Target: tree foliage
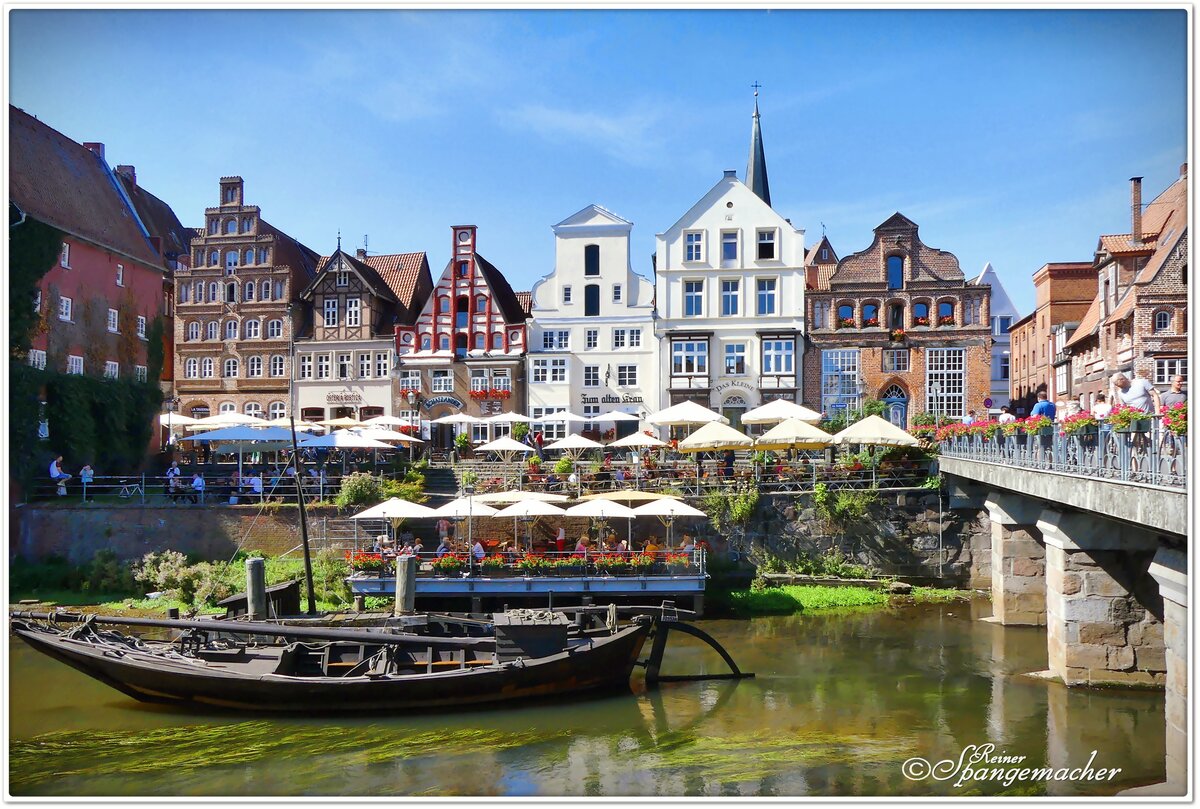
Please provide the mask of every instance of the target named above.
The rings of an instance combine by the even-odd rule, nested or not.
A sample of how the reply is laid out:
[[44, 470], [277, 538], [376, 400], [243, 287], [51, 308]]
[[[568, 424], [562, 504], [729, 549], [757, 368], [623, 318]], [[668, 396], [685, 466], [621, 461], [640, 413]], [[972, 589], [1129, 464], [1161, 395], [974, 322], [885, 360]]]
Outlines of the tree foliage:
[[63, 233], [53, 227], [28, 217], [17, 227], [10, 226], [20, 218], [10, 202], [9, 258], [10, 356], [24, 359], [40, 317], [33, 306], [39, 282], [53, 266], [61, 251]]

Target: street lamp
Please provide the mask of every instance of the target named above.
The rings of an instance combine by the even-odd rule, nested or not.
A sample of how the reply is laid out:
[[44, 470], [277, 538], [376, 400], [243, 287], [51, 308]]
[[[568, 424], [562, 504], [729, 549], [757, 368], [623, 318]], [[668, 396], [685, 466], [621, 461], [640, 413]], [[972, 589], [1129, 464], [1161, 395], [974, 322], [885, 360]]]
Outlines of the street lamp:
[[929, 390], [932, 396], [932, 407], [935, 420], [936, 427], [940, 419], [940, 398], [941, 388], [940, 383], [935, 381], [930, 384]]

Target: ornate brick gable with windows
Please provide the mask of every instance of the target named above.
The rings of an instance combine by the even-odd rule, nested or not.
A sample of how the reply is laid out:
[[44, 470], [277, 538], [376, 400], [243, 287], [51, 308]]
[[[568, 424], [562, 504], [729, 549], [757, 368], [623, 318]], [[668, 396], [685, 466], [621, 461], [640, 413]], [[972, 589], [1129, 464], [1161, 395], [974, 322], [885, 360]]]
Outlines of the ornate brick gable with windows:
[[418, 301], [427, 298], [433, 285], [425, 252], [369, 256], [361, 249], [354, 257], [342, 251], [340, 245], [334, 255], [320, 259], [318, 275], [299, 296], [306, 306], [306, 315], [295, 341], [296, 375], [294, 383], [296, 407], [302, 419], [312, 422], [347, 416], [364, 420], [378, 416], [396, 416], [409, 411], [408, 404], [396, 401], [398, 392], [393, 371], [396, 327], [414, 325]]
[[192, 266], [176, 272], [175, 365], [176, 396], [181, 400], [180, 412], [189, 416], [202, 416], [230, 410], [265, 417], [290, 414], [289, 389], [290, 363], [289, 346], [304, 317], [304, 307], [293, 305], [315, 275], [319, 254], [262, 220], [259, 207], [245, 204], [243, 178], [234, 176], [220, 178], [220, 205], [205, 209], [205, 226], [197, 230], [191, 244]]
[[990, 285], [968, 283], [954, 254], [926, 246], [919, 238], [917, 225], [898, 212], [874, 230], [874, 240], [868, 249], [842, 258], [831, 273], [811, 273], [817, 285], [806, 293], [809, 350], [805, 350], [805, 405], [832, 414], [843, 408], [856, 409], [867, 397], [886, 401], [890, 420], [905, 427], [913, 414], [929, 411], [959, 417], [971, 408], [981, 413], [990, 390], [991, 341]]
[[1099, 279], [1091, 305], [1065, 346], [1065, 356], [1069, 363], [1075, 394], [1085, 407], [1090, 407], [1097, 393], [1108, 393], [1112, 373], [1143, 373], [1162, 390], [1177, 373], [1187, 378], [1187, 279], [1188, 267], [1187, 196], [1187, 164], [1182, 165], [1179, 178], [1142, 210], [1141, 199], [1141, 178], [1131, 178], [1131, 234], [1101, 235], [1094, 260], [1094, 270]]
[[[460, 412], [482, 417], [502, 412], [525, 412], [525, 359], [529, 294], [514, 292], [502, 272], [476, 252], [477, 227], [473, 225], [452, 226], [452, 256], [422, 306], [414, 325], [399, 325], [396, 329], [397, 381], [401, 412], [408, 408], [420, 419], [422, 434], [435, 450], [450, 448], [456, 431], [451, 426], [429, 424], [434, 419]], [[476, 440], [497, 434], [484, 425], [472, 432]], [[405, 392], [414, 391], [411, 406]]]

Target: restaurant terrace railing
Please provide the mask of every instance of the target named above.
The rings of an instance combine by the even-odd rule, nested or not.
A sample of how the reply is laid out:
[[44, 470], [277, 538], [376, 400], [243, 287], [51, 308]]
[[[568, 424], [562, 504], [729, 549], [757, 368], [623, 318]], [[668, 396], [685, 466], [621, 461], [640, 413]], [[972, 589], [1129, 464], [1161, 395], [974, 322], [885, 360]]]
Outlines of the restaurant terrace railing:
[[953, 437], [940, 444], [942, 456], [1042, 471], [1085, 476], [1109, 481], [1145, 484], [1180, 489], [1187, 488], [1187, 438], [1165, 429], [1161, 417], [1143, 419], [1124, 429], [1114, 429], [1104, 424], [1068, 434], [1057, 424], [1043, 428], [1036, 434], [1014, 433], [1008, 436], [998, 432], [994, 436], [966, 435]]
[[[512, 553], [490, 548], [481, 560], [467, 553], [447, 554], [441, 557], [430, 551], [418, 555], [417, 576], [423, 578], [459, 578], [466, 576], [481, 578], [653, 576], [674, 576], [705, 577], [707, 554], [703, 547], [698, 546], [690, 550], [664, 549], [648, 554], [639, 551], [622, 553], [605, 551]], [[346, 557], [353, 571], [352, 579], [395, 577], [395, 554], [347, 551]]]

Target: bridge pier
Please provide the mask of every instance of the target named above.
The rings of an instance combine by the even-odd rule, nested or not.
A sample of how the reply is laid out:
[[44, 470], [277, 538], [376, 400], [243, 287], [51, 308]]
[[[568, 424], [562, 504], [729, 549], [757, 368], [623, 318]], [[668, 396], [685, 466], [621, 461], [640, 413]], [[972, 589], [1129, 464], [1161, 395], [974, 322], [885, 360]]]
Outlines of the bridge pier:
[[1099, 521], [1088, 516], [1045, 509], [1037, 523], [1046, 548], [1048, 670], [1068, 685], [1125, 685], [1162, 686], [1166, 678], [1162, 599], [1149, 570], [1158, 542], [1153, 533]]
[[1040, 626], [1046, 623], [1045, 547], [1036, 523], [1041, 510], [1036, 502], [1020, 496], [1001, 492], [989, 493], [984, 504], [989, 514], [992, 530], [991, 557], [993, 615], [991, 620], [1002, 625], [1023, 625]]
[[1156, 553], [1149, 569], [1150, 574], [1158, 584], [1163, 601], [1166, 678], [1166, 786], [1182, 790], [1178, 794], [1186, 793], [1188, 756], [1187, 735], [1187, 679], [1188, 675], [1187, 640], [1187, 561], [1184, 552], [1163, 546]]

